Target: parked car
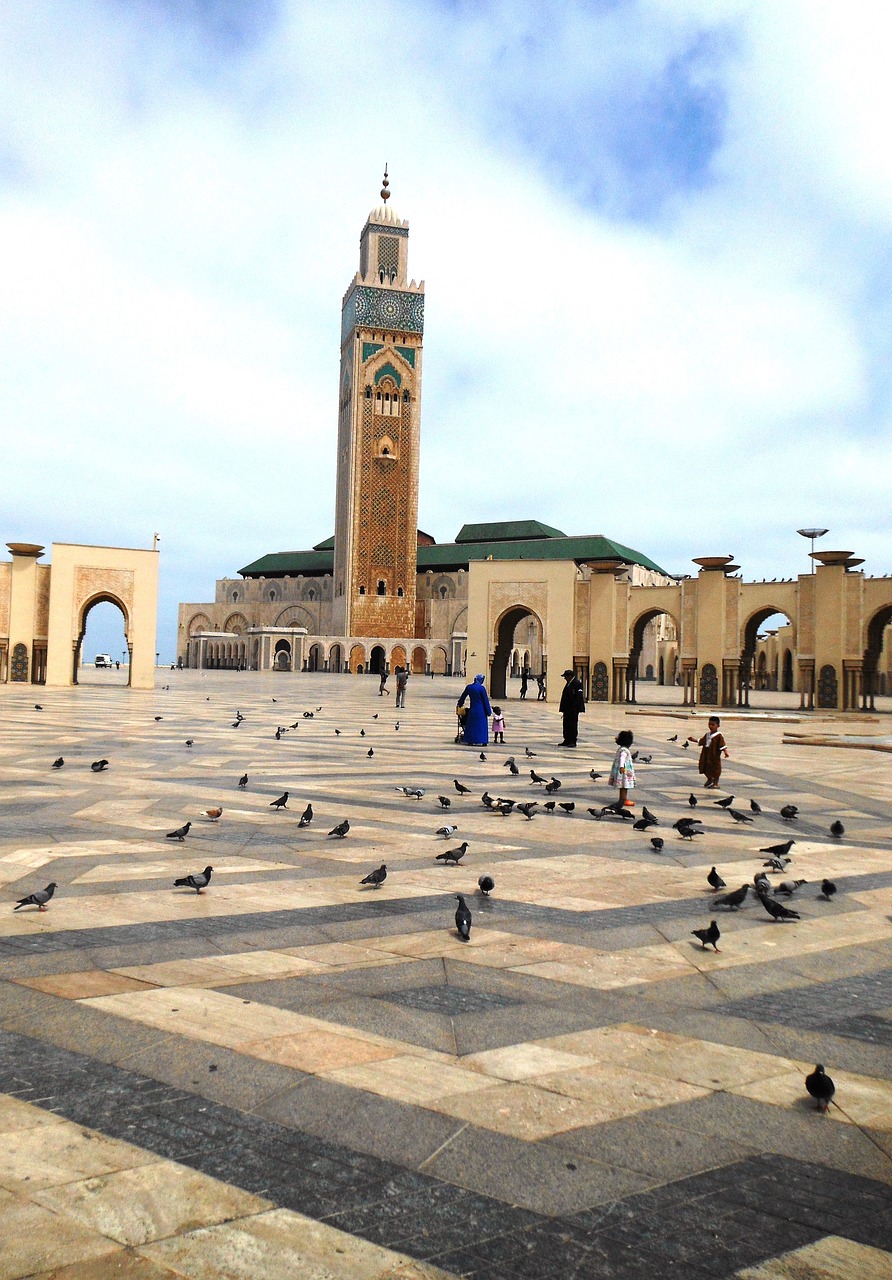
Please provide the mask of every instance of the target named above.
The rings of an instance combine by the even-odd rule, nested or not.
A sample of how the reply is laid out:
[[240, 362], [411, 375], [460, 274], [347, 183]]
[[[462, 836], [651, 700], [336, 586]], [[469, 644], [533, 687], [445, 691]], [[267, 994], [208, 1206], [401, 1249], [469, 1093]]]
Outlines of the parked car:
[[106, 654], [98, 654], [95, 658], [95, 665], [96, 669], [111, 669], [114, 665], [111, 655]]

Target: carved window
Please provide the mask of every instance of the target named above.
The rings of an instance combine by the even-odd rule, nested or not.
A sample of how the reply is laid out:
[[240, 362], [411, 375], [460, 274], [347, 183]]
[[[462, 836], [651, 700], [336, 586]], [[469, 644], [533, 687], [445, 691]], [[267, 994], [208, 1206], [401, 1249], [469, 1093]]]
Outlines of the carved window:
[[365, 586], [360, 586], [359, 589], [359, 594], [360, 596], [364, 596], [366, 594], [366, 590]]
[[382, 596], [386, 594], [386, 582], [383, 580], [378, 580], [377, 587], [377, 595]]
[[275, 589], [270, 589], [268, 593], [268, 599], [271, 603], [277, 599], [277, 594]]
[[397, 596], [402, 598], [404, 595], [404, 590], [402, 586], [397, 587]]
[[231, 598], [232, 602], [237, 602], [239, 598], [239, 592], [235, 589], [231, 594]]

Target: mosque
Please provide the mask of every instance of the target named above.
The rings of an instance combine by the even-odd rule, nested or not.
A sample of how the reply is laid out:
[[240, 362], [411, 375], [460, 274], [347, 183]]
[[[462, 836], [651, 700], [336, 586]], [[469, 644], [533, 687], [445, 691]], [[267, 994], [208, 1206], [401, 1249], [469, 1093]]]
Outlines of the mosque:
[[[852, 552], [814, 552], [815, 570], [789, 582], [744, 583], [731, 556], [699, 556], [697, 576], [672, 576], [642, 553], [603, 535], [572, 536], [534, 519], [462, 526], [451, 542], [441, 543], [417, 528], [425, 288], [408, 274], [409, 224], [392, 209], [386, 169], [380, 204], [369, 213], [360, 235], [358, 270], [343, 297], [338, 409], [335, 533], [306, 550], [270, 552], [217, 582], [214, 602], [179, 605], [178, 663], [191, 668], [379, 673], [404, 665], [419, 674], [459, 675], [471, 668], [485, 672], [493, 697], [505, 697], [508, 676], [574, 668], [592, 700], [632, 702], [639, 679], [682, 685], [686, 705], [745, 706], [754, 686], [798, 690], [803, 708], [871, 708], [876, 693], [892, 692], [892, 578], [866, 578]], [[766, 636], [760, 628], [779, 613], [788, 624]]]

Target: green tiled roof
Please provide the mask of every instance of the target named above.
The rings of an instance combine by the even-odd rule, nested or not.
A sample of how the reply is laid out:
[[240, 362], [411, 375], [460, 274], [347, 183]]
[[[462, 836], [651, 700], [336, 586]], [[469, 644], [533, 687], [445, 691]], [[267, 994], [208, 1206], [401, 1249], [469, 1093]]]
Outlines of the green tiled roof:
[[526, 540], [556, 537], [561, 538], [566, 536], [562, 531], [535, 520], [526, 520], [472, 524], [465, 524], [460, 531], [455, 540], [459, 544]]
[[[495, 560], [571, 560], [577, 562], [604, 560], [617, 560], [630, 564], [636, 564], [662, 574], [666, 571], [642, 553], [600, 535], [567, 537], [555, 530], [546, 536], [528, 537], [517, 540], [495, 540], [419, 546], [417, 554], [418, 572], [467, 569], [469, 563], [491, 557]], [[317, 545], [322, 549], [268, 554], [240, 569], [239, 574], [246, 577], [319, 576], [333, 573], [333, 551], [326, 548], [331, 539]], [[502, 529], [508, 525], [477, 525], [463, 528]]]

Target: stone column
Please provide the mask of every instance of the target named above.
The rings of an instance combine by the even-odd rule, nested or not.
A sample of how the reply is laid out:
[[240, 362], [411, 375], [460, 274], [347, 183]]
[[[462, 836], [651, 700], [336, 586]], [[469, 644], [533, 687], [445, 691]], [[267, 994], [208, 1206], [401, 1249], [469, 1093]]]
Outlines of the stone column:
[[9, 681], [14, 682], [27, 682], [32, 679], [33, 647], [37, 598], [37, 560], [43, 555], [44, 547], [35, 544], [17, 543], [6, 543], [12, 557], [9, 615]]

